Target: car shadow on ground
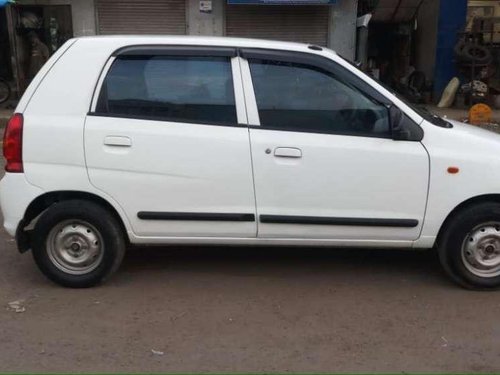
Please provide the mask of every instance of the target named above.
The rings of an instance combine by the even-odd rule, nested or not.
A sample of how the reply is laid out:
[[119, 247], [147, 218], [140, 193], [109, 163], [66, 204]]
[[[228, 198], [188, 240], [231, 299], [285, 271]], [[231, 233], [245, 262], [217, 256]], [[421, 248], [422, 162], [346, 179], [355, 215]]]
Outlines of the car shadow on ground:
[[131, 247], [127, 253], [119, 273], [136, 274], [147, 273], [180, 272], [185, 272], [209, 274], [223, 274], [237, 276], [288, 277], [293, 278], [310, 275], [318, 276], [335, 274], [339, 278], [351, 279], [353, 277], [368, 278], [373, 277], [402, 279], [445, 285], [450, 285], [440, 266], [436, 252], [432, 250], [423, 250], [415, 251], [400, 249], [343, 249], [296, 247], [261, 247], [239, 246], [176, 246], [166, 247], [153, 246], [149, 247]]

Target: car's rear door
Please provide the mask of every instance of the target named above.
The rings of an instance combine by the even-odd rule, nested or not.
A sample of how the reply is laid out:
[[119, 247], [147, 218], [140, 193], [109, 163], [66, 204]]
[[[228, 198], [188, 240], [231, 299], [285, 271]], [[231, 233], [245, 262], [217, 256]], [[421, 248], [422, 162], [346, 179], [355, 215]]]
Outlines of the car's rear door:
[[230, 48], [158, 47], [125, 48], [110, 60], [106, 67], [98, 95], [86, 120], [85, 129], [85, 149], [88, 172], [92, 184], [116, 201], [126, 212], [135, 236], [147, 238], [180, 237], [256, 237], [255, 204], [251, 166], [248, 128], [243, 124], [247, 122], [238, 60], [235, 50]]
[[[429, 175], [429, 161], [427, 152], [417, 138], [410, 141], [396, 141], [392, 139], [387, 104], [377, 99], [377, 93], [345, 69], [322, 57], [305, 54], [262, 50], [243, 50], [242, 70], [246, 92], [255, 92], [255, 97], [247, 95], [247, 111], [250, 129], [258, 217], [258, 237], [270, 238], [325, 239], [371, 241], [410, 241], [419, 238], [425, 212]], [[408, 124], [417, 134], [420, 129], [415, 123]]]

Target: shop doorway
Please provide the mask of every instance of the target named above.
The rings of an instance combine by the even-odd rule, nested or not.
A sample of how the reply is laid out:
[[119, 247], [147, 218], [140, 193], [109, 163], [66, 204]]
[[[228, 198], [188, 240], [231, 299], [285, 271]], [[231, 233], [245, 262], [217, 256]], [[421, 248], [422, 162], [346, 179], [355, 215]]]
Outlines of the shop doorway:
[[226, 19], [225, 23], [227, 36], [236, 37], [244, 37], [299, 42], [326, 46], [328, 42], [329, 21], [330, 7], [326, 5], [252, 5], [226, 4]]
[[11, 81], [13, 77], [12, 78], [11, 60], [8, 28], [7, 27], [7, 18], [6, 11], [3, 7], [0, 11], [0, 77], [9, 81]]
[[65, 42], [73, 36], [72, 18], [70, 5], [16, 5], [10, 7], [10, 11], [7, 17], [10, 17], [10, 21], [13, 45], [13, 63], [11, 67], [15, 78], [17, 91], [19, 96], [24, 92], [30, 82], [49, 57]]
[[7, 24], [7, 14], [5, 8], [0, 8], [0, 104], [3, 106], [11, 96], [12, 88], [14, 85], [11, 63], [11, 52], [9, 40], [9, 34]]

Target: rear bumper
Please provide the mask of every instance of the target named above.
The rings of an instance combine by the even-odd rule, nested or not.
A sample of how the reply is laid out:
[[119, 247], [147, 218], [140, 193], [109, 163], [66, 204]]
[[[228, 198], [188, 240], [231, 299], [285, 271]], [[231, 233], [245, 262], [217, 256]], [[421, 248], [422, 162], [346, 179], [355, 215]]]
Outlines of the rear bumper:
[[37, 197], [43, 194], [43, 190], [29, 183], [26, 179], [24, 173], [6, 173], [0, 182], [0, 205], [4, 220], [4, 227], [11, 236], [15, 236], [20, 222], [23, 218], [27, 208], [32, 201]]

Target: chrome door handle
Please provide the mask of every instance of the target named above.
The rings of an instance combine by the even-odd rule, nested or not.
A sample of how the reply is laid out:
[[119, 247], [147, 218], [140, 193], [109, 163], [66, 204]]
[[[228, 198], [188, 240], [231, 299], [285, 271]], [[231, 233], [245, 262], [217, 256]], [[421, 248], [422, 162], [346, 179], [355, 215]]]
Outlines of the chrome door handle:
[[302, 152], [301, 150], [297, 148], [287, 147], [280, 147], [275, 149], [274, 154], [275, 157], [296, 158], [301, 158], [302, 156]]
[[126, 147], [130, 147], [132, 146], [132, 142], [130, 138], [125, 136], [106, 136], [104, 139], [104, 144], [110, 146]]

